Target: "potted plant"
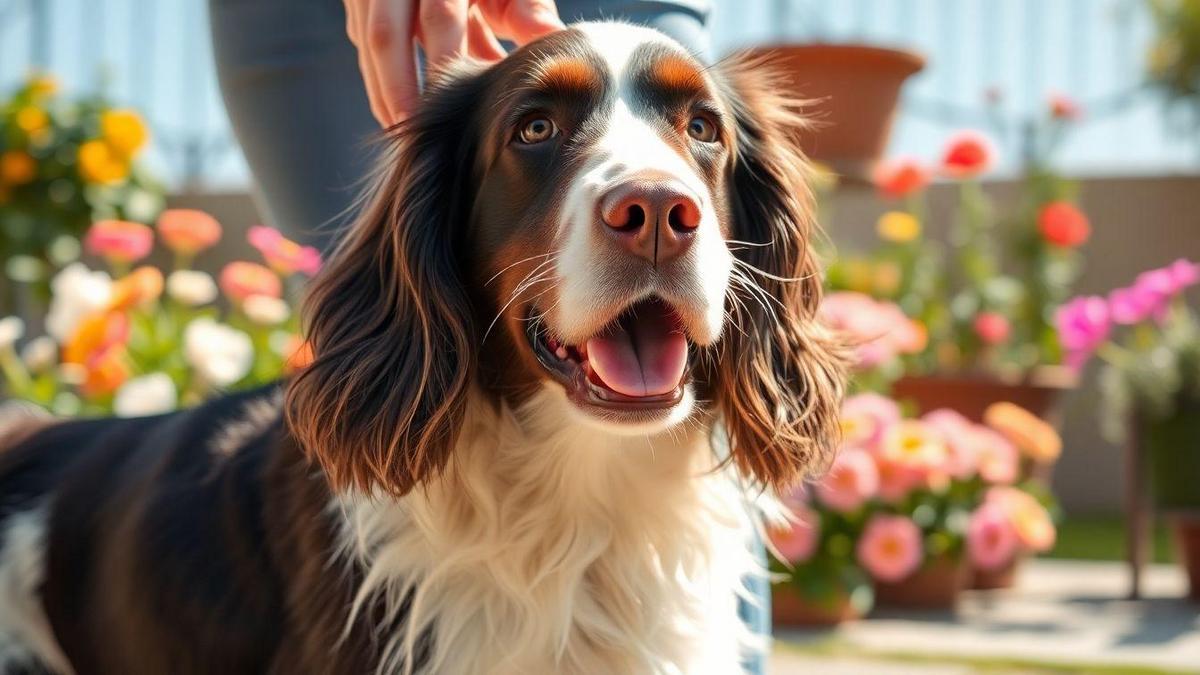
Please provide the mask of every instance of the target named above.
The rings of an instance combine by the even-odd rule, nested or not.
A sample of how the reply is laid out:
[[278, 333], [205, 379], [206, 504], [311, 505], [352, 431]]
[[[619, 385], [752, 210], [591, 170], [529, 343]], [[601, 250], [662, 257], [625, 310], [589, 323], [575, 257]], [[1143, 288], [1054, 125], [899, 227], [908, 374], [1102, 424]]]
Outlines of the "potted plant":
[[[814, 128], [806, 131], [801, 143], [809, 156], [829, 165], [841, 175], [856, 179], [868, 179], [874, 165], [886, 150], [902, 87], [906, 80], [924, 68], [925, 58], [912, 51], [864, 44], [819, 42], [797, 43], [781, 39], [775, 44], [753, 48], [766, 60], [778, 65], [789, 76], [786, 84], [797, 98], [810, 102], [810, 114], [818, 123]], [[791, 23], [788, 2], [777, 2], [776, 26], [783, 27]]]
[[1182, 122], [1195, 128], [1200, 122], [1200, 5], [1190, 0], [1149, 0], [1148, 4], [1155, 22], [1157, 32], [1147, 59], [1149, 82], [1164, 95], [1169, 107], [1183, 113]]
[[881, 605], [953, 609], [974, 565], [993, 571], [1013, 563], [1023, 553], [1045, 550], [1053, 543], [1054, 529], [1047, 510], [1028, 484], [1019, 483], [1019, 449], [1000, 430], [973, 423], [951, 410], [934, 411], [919, 418], [906, 418], [897, 402], [875, 393], [859, 393], [847, 399], [842, 411], [844, 443], [829, 473], [820, 480], [787, 496], [797, 519], [771, 532], [775, 555], [777, 622], [830, 623], [861, 615], [872, 596]]
[[[59, 94], [56, 82], [47, 76], [32, 76], [8, 98], [0, 101], [0, 271], [6, 278], [0, 298], [0, 314], [17, 311], [18, 298], [26, 305], [19, 308], [32, 317], [30, 305], [43, 301], [51, 271], [79, 256], [78, 239], [92, 221], [104, 219], [122, 219], [151, 223], [163, 207], [163, 190], [136, 161], [148, 141], [148, 129], [135, 111], [115, 108], [98, 96], [69, 99]], [[19, 298], [17, 288], [31, 288], [33, 292]]]
[[1200, 264], [1180, 259], [1168, 266], [1141, 273], [1132, 285], [1112, 291], [1107, 297], [1089, 296], [1076, 298], [1059, 310], [1056, 320], [1068, 363], [1079, 368], [1095, 355], [1104, 362], [1100, 380], [1105, 409], [1099, 417], [1105, 434], [1114, 441], [1135, 439], [1149, 461], [1151, 489], [1156, 504], [1170, 516], [1182, 558], [1190, 579], [1192, 597], [1200, 599], [1200, 473], [1200, 323], [1185, 302], [1184, 291], [1200, 282]]
[[315, 250], [292, 243], [272, 229], [250, 228], [250, 241], [267, 264], [239, 261], [226, 264], [217, 280], [189, 266], [196, 255], [219, 241], [222, 229], [215, 219], [197, 210], [166, 210], [157, 221], [157, 238], [176, 260], [165, 272], [150, 265], [135, 266], [153, 251], [156, 231], [140, 223], [112, 220], [95, 222], [86, 232], [84, 244], [88, 252], [105, 261], [106, 269], [94, 270], [75, 262], [53, 276], [49, 311], [45, 322], [46, 334], [22, 342], [23, 322], [13, 315], [0, 320], [0, 396], [38, 405], [57, 415], [150, 415], [197, 403], [215, 391], [248, 388], [271, 382], [308, 359], [307, 350], [298, 335], [299, 320], [292, 308], [302, 279], [316, 272], [321, 260]]

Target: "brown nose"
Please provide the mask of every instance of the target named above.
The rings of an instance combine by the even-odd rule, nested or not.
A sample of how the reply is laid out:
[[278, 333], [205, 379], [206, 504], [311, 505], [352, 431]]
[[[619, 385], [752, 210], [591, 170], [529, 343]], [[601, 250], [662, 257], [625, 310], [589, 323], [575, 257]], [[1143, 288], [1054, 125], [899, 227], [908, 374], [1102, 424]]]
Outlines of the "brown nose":
[[700, 209], [694, 198], [679, 184], [670, 180], [635, 179], [616, 185], [600, 201], [601, 221], [628, 251], [651, 262], [656, 266], [660, 262], [666, 262], [684, 253], [691, 244], [700, 221]]

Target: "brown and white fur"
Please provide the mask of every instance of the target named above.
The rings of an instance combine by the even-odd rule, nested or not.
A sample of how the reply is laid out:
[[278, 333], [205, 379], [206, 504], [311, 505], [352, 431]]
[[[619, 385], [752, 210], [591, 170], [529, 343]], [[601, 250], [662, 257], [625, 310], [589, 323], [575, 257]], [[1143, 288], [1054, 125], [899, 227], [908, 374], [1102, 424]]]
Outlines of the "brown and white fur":
[[[761, 63], [739, 58], [707, 69], [662, 34], [626, 24], [580, 24], [522, 48], [494, 67], [460, 64], [435, 79], [419, 113], [391, 133], [391, 148], [352, 230], [313, 287], [306, 310], [315, 361], [283, 386], [221, 398], [191, 411], [153, 418], [8, 425], [0, 438], [0, 546], [0, 673], [733, 673], [753, 646], [736, 614], [746, 575], [760, 573], [746, 545], [760, 522], [754, 499], [823, 465], [835, 440], [843, 357], [815, 319], [820, 276], [808, 243], [814, 234], [801, 152], [802, 117]], [[686, 357], [668, 350], [686, 335]], [[637, 352], [612, 354], [613, 339]]]

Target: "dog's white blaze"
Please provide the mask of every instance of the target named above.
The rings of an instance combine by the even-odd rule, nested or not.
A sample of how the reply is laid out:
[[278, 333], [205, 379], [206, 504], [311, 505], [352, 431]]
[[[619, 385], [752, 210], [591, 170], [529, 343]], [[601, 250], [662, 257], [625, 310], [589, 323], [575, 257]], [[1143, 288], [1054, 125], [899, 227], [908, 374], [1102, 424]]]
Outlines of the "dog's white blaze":
[[0, 533], [0, 672], [6, 672], [11, 668], [40, 664], [61, 675], [69, 675], [73, 670], [56, 641], [42, 605], [39, 590], [45, 574], [46, 511], [40, 508], [11, 515]]
[[[712, 196], [703, 178], [664, 140], [656, 126], [637, 114], [628, 69], [638, 46], [655, 43], [683, 53], [678, 45], [653, 29], [622, 24], [586, 23], [574, 25], [588, 37], [595, 49], [604, 58], [616, 87], [611, 115], [605, 122], [605, 133], [590, 150], [592, 154], [568, 187], [559, 225], [559, 240], [565, 242], [558, 260], [559, 295], [550, 314], [552, 324], [565, 330], [589, 322], [580, 320], [614, 299], [606, 297], [603, 258], [594, 206], [606, 191], [629, 177], [644, 171], [671, 177], [692, 192], [700, 206], [700, 221], [693, 244], [686, 254], [689, 282], [702, 292], [695, 300], [702, 303], [708, 331], [707, 341], [715, 340], [721, 331], [728, 280], [734, 262], [721, 234]], [[568, 342], [588, 337], [565, 334]]]
[[342, 554], [366, 571], [354, 612], [380, 597], [393, 614], [412, 593], [411, 613], [401, 632], [387, 637], [379, 673], [401, 672], [421, 630], [432, 627], [436, 636], [427, 673], [587, 673], [727, 674], [740, 672], [742, 656], [762, 646], [738, 618], [736, 604], [746, 575], [763, 573], [747, 547], [754, 517], [731, 473], [711, 471], [716, 463], [707, 431], [699, 426], [652, 436], [611, 435], [570, 421], [568, 402], [546, 390], [521, 411], [495, 410], [480, 393], [473, 396], [465, 428], [444, 476], [429, 487], [401, 500], [342, 494], [332, 504], [344, 523], [341, 533]]

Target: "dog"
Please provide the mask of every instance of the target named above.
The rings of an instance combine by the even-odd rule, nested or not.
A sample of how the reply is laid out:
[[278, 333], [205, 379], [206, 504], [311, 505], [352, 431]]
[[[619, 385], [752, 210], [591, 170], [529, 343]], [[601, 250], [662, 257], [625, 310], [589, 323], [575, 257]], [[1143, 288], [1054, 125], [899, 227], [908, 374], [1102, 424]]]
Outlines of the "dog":
[[656, 30], [618, 23], [584, 23], [532, 42], [493, 66], [461, 61], [433, 78], [417, 114], [392, 130], [377, 174], [338, 250], [312, 285], [305, 309], [314, 361], [279, 386], [221, 397], [194, 409], [155, 417], [9, 424], [0, 458], [0, 671], [65, 674], [287, 673], [735, 673], [754, 644], [736, 614], [747, 576], [764, 572], [746, 545], [762, 522], [753, 502], [825, 466], [836, 443], [846, 355], [816, 317], [822, 276], [810, 242], [817, 236], [798, 138], [807, 130], [800, 105], [762, 62], [741, 56], [708, 68]]

